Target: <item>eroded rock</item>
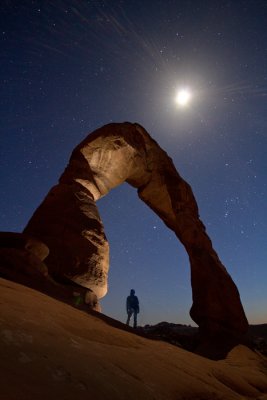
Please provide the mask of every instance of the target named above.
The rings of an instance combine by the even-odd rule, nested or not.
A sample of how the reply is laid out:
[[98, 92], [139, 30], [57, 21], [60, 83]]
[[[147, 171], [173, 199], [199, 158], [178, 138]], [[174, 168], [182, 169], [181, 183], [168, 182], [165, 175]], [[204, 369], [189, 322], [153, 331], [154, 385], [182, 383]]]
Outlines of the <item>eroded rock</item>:
[[0, 248], [14, 248], [18, 249], [25, 250], [33, 254], [37, 257], [42, 261], [48, 256], [49, 252], [49, 248], [41, 241], [35, 238], [25, 234], [13, 232], [0, 232]]
[[49, 250], [47, 246], [39, 240], [21, 233], [5, 232], [0, 232], [0, 276], [13, 281], [20, 283], [48, 294], [58, 299], [62, 300], [78, 307], [84, 310], [88, 310], [102, 311], [96, 295], [92, 290], [79, 285], [67, 279], [61, 278], [61, 282], [57, 282], [49, 275], [47, 266], [43, 260], [48, 254]]
[[222, 333], [238, 338], [247, 330], [248, 325], [236, 286], [218, 257], [206, 232], [205, 227], [199, 218], [198, 208], [190, 186], [182, 179], [170, 158], [140, 125], [128, 123], [106, 125], [92, 133], [79, 145], [74, 149], [69, 163], [58, 183], [49, 193], [32, 217], [25, 229], [26, 233], [38, 238], [46, 243], [50, 250], [47, 260], [49, 271], [55, 278], [65, 277], [91, 290], [100, 298], [106, 294], [109, 263], [109, 248], [101, 219], [96, 206], [96, 201], [121, 183], [126, 182], [137, 188], [138, 195], [164, 222], [184, 245], [189, 255], [191, 267], [191, 280], [193, 295], [193, 304], [190, 312], [192, 319], [200, 326], [200, 332], [208, 333], [211, 339]]

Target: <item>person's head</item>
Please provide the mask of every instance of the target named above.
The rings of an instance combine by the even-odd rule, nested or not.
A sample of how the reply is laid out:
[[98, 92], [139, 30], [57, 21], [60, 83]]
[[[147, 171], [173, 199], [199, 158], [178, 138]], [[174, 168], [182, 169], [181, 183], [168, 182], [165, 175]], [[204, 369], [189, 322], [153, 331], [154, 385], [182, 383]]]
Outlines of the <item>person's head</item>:
[[130, 294], [130, 295], [134, 295], [135, 294], [135, 290], [133, 289], [131, 289]]

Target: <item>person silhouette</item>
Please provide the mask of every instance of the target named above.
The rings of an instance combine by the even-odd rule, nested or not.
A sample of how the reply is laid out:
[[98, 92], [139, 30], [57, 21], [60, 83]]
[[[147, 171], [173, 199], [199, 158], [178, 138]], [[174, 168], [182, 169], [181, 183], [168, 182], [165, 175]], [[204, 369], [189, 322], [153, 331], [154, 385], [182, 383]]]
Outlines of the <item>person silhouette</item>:
[[136, 328], [137, 326], [137, 315], [139, 312], [139, 302], [138, 298], [135, 294], [135, 290], [133, 289], [131, 289], [130, 294], [127, 298], [126, 305], [126, 309], [128, 316], [126, 323], [128, 326], [131, 318], [133, 314], [134, 320], [133, 327]]

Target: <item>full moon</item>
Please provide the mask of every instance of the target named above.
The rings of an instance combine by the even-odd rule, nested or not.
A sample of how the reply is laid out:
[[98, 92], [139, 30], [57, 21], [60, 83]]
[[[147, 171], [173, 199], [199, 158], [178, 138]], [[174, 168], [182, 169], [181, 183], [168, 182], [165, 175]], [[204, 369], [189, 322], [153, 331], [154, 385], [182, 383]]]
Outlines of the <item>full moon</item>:
[[190, 102], [192, 96], [190, 91], [187, 89], [179, 89], [177, 93], [175, 98], [175, 102], [181, 107], [183, 107], [187, 106]]

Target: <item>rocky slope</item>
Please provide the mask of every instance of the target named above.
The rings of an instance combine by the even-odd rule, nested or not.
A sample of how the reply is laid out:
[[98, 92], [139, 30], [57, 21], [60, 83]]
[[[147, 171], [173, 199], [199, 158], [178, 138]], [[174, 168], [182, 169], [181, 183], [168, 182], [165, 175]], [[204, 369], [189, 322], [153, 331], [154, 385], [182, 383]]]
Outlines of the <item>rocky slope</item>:
[[156, 340], [150, 340], [137, 335], [130, 329], [124, 329], [124, 326], [95, 312], [88, 313], [61, 302], [35, 290], [4, 279], [0, 279], [0, 369], [0, 399], [7, 400], [53, 399], [70, 400], [92, 399], [97, 400], [134, 400], [139, 399], [152, 400], [204, 399], [209, 400], [267, 399], [267, 358], [241, 345], [234, 348], [227, 356], [225, 360], [213, 361], [167, 343]]

